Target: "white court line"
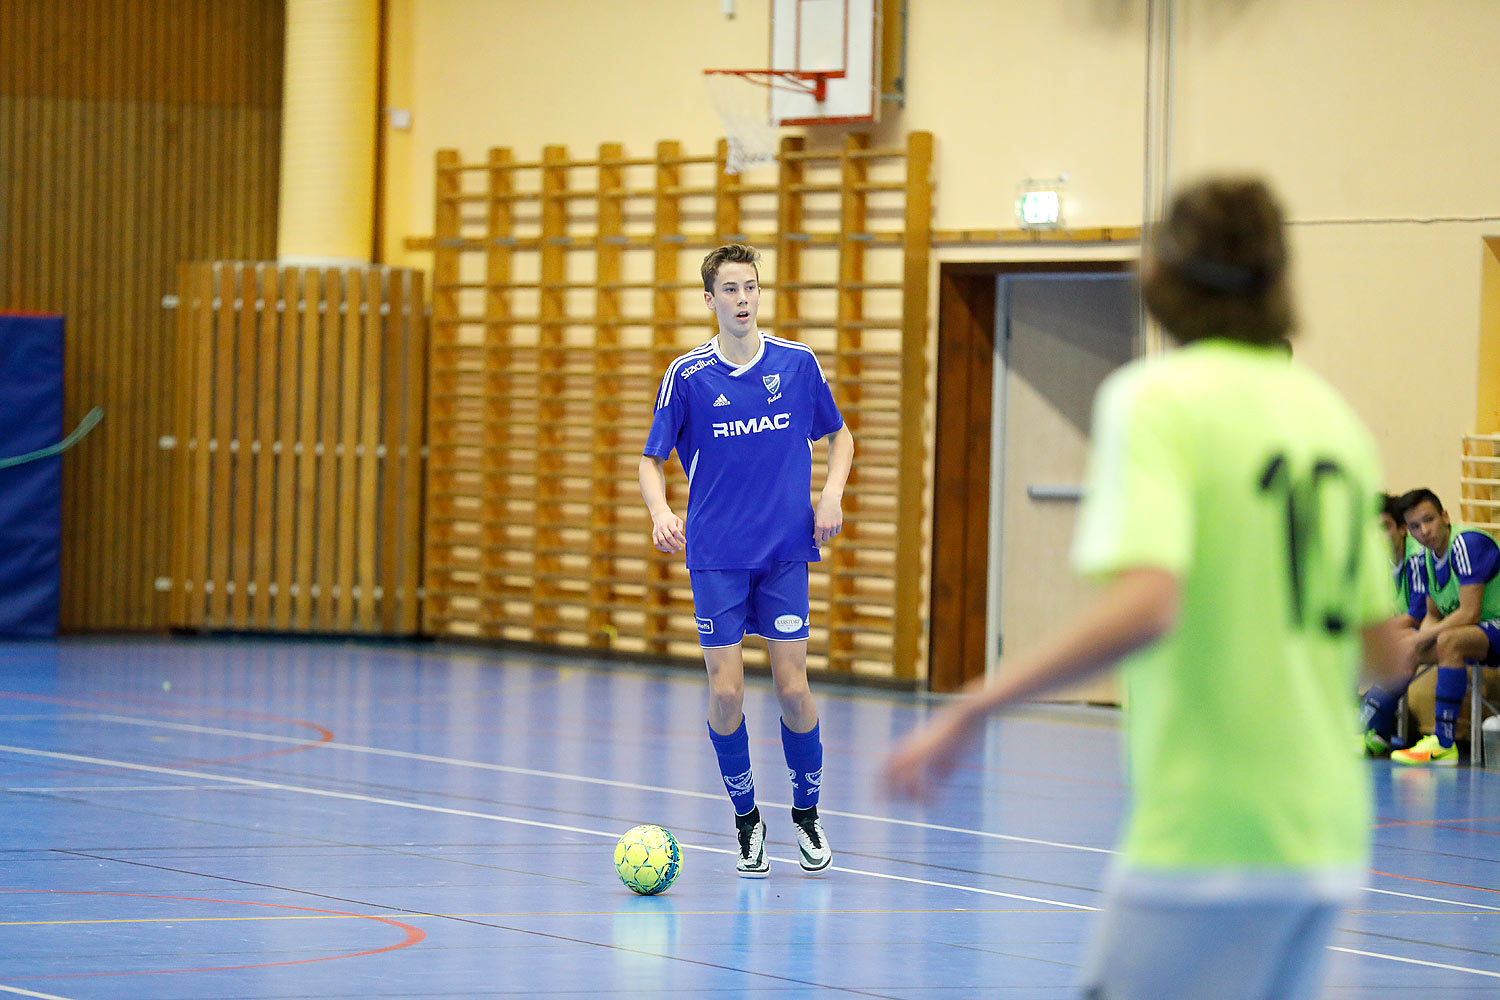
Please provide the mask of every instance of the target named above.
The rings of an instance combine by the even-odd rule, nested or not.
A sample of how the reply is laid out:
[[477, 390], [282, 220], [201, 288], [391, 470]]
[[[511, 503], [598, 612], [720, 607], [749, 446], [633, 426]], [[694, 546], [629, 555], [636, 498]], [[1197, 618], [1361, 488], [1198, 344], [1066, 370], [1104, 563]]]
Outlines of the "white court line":
[[[304, 794], [491, 821], [591, 835], [614, 839], [617, 833], [552, 823], [364, 795], [192, 771], [5, 745], [0, 745], [0, 752], [94, 765], [101, 765], [136, 771], [215, 781], [247, 787]], [[837, 866], [835, 870], [850, 874], [956, 890], [1028, 902], [1047, 904], [1078, 911], [1096, 912], [1099, 908], [956, 884], [933, 881]], [[1460, 966], [1426, 962], [1383, 953], [1361, 951], [1329, 945], [1329, 949], [1367, 957], [1470, 973], [1480, 976], [1500, 978], [1500, 973]], [[714, 853], [731, 854], [729, 849], [685, 843], [681, 846]], [[1410, 897], [1429, 901], [1471, 906], [1492, 911], [1498, 908], [1423, 897]], [[460, 763], [446, 758], [430, 758], [391, 751], [395, 755]], [[627, 784], [573, 776], [559, 775], [606, 784]], [[487, 768], [516, 771], [523, 770], [497, 765], [476, 765]], [[1395, 896], [1408, 895], [1387, 890], [1369, 890]], [[656, 791], [674, 791], [643, 786], [626, 785]], [[790, 859], [775, 857], [779, 863], [792, 864]], [[344, 745], [320, 744], [345, 749]], [[348, 747], [352, 749], [375, 749]], [[696, 795], [703, 793], [682, 793]]]
[[[723, 800], [722, 792], [707, 793], [580, 775], [548, 771], [404, 751], [334, 742], [317, 742], [311, 744], [317, 748], [388, 757], [512, 774], [697, 798], [718, 802]], [[856, 819], [1012, 842], [1109, 855], [1118, 853], [1112, 849], [1037, 839], [910, 820], [819, 808], [821, 815]], [[245, 731], [111, 715], [99, 714], [92, 718], [124, 724], [293, 745], [310, 744], [307, 738], [276, 736]], [[790, 804], [761, 799], [768, 807], [789, 808]]]
[[[419, 761], [489, 771], [720, 801], [723, 795], [579, 775], [404, 751], [334, 742], [318, 742], [317, 748]], [[820, 814], [984, 838], [1115, 856], [1116, 850], [1063, 842], [1057, 842], [910, 820], [819, 808]], [[99, 713], [91, 716], [100, 720], [138, 726], [240, 738], [247, 740], [296, 745], [307, 744], [307, 739]], [[1418, 901], [1439, 903], [1500, 913], [1499, 907], [1362, 886], [1363, 891]], [[787, 803], [763, 800], [768, 807], [787, 808]]]
[[1330, 945], [1329, 950], [1355, 955], [1392, 961], [1402, 963], [1447, 970], [1471, 973], [1476, 975], [1494, 978], [1500, 978], [1500, 972], [1495, 972], [1441, 963], [1432, 962]]
[[[211, 780], [247, 787], [294, 793], [373, 804], [601, 837], [616, 841], [618, 833], [481, 812], [261, 780], [211, 774], [166, 767], [4, 745], [0, 745], [0, 752], [150, 773]], [[850, 874], [931, 886], [1094, 913], [1095, 907], [971, 886], [927, 880], [851, 868], [836, 868]], [[737, 853], [728, 849], [679, 841], [681, 846], [725, 855]], [[792, 859], [775, 857], [771, 859], [789, 865], [795, 863]]]
[[1447, 899], [1381, 889], [1366, 886], [1364, 890], [1373, 893], [1394, 896], [1407, 899], [1452, 905], [1500, 913], [1500, 907], [1481, 904], [1470, 903]]
[[12, 987], [0, 985], [0, 993], [4, 993], [33, 998], [39, 998], [39, 1000], [72, 1000], [69, 998]]

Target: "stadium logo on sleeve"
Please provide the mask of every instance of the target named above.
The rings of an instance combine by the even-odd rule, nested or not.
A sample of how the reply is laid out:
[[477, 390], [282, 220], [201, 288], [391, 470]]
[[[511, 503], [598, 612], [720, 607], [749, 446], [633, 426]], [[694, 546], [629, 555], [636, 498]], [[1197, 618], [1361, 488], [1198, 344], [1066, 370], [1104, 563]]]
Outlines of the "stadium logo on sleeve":
[[700, 370], [708, 366], [714, 365], [717, 361], [712, 357], [706, 357], [681, 371], [681, 377], [685, 379]]

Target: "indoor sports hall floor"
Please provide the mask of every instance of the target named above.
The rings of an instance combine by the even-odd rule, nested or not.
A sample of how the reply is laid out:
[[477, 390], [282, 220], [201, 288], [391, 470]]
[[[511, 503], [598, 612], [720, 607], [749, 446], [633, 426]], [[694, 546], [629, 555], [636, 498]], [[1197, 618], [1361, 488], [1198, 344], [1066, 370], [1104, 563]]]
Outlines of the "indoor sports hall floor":
[[[0, 644], [0, 997], [129, 998], [545, 998], [1068, 997], [1124, 804], [1115, 712], [1044, 706], [996, 723], [944, 797], [922, 806], [880, 796], [874, 775], [888, 745], [927, 710], [920, 698], [817, 683], [826, 753], [822, 814], [836, 853], [834, 870], [815, 880], [796, 867], [774, 703], [767, 681], [752, 678], [746, 702], [761, 805], [770, 825], [772, 876], [756, 882], [734, 876], [730, 814], [704, 731], [704, 685], [697, 672], [515, 651], [315, 641], [176, 639]], [[1376, 762], [1377, 844], [1370, 888], [1340, 924], [1328, 998], [1478, 999], [1500, 997], [1500, 771], [1404, 771]], [[616, 880], [610, 857], [616, 836], [641, 821], [669, 826], [685, 847], [682, 876], [665, 896], [635, 897]]]

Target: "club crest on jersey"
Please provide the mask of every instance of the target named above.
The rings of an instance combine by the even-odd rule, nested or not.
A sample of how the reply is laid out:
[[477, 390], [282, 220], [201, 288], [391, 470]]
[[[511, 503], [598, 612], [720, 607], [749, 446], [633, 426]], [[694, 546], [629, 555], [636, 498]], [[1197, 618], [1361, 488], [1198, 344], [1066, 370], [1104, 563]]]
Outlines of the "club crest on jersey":
[[763, 376], [763, 383], [770, 394], [767, 403], [773, 402], [780, 397], [780, 373]]
[[767, 431], [788, 429], [790, 425], [790, 414], [784, 412], [750, 419], [712, 423], [712, 430], [714, 438], [743, 436]]

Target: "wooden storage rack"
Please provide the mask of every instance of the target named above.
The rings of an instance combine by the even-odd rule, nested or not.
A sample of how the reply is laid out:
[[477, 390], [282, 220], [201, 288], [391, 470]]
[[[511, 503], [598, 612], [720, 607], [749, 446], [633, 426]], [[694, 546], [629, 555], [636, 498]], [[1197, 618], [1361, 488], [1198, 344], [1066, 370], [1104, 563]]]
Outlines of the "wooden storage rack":
[[157, 579], [157, 589], [168, 593], [169, 625], [185, 628], [415, 635], [420, 630], [419, 611], [427, 333], [422, 272], [396, 268], [305, 269], [266, 263], [220, 261], [183, 264], [178, 273], [175, 429], [159, 441], [172, 472], [170, 573]]

